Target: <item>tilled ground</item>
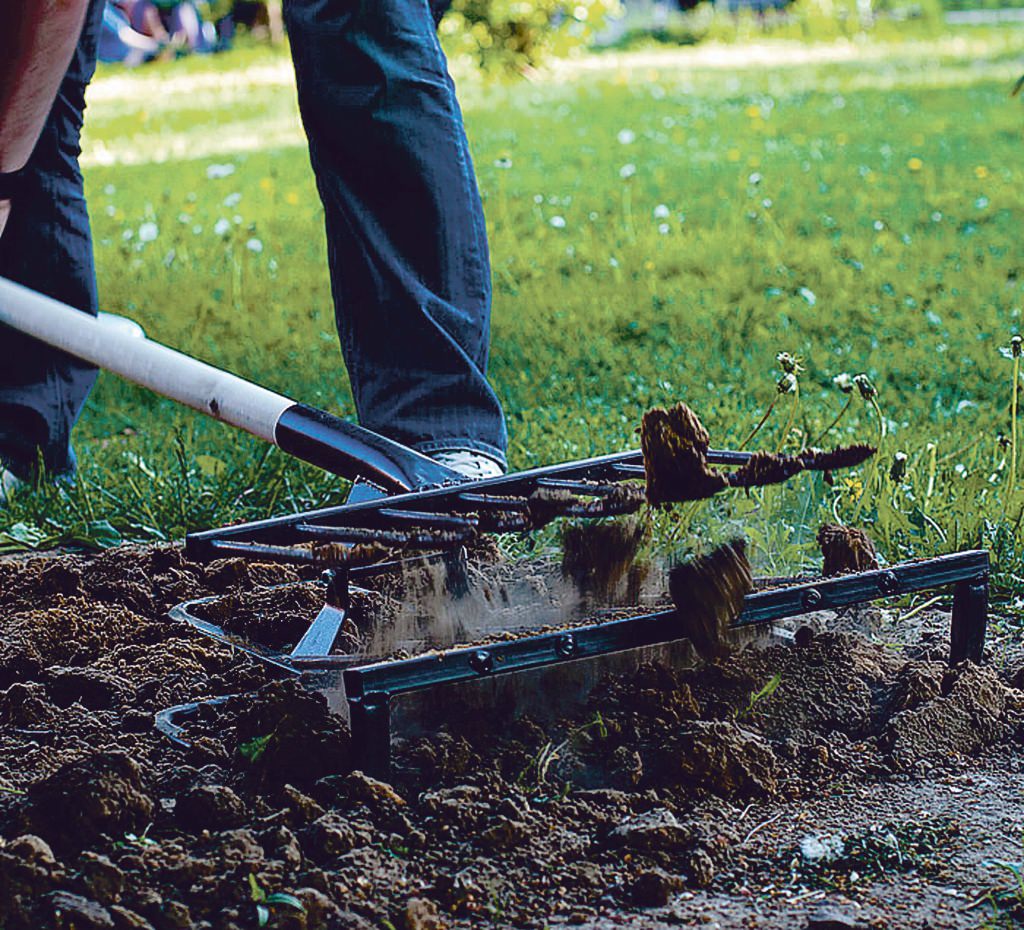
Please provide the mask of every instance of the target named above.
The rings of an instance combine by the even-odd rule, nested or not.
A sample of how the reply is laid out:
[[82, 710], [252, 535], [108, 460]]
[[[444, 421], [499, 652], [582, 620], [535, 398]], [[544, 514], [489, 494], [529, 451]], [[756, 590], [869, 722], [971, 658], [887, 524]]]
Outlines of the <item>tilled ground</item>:
[[[922, 646], [898, 646], [898, 634], [819, 633], [807, 645], [751, 649], [692, 670], [647, 666], [629, 677], [601, 682], [583, 713], [544, 727], [527, 719], [499, 728], [481, 716], [474, 726], [405, 744], [390, 784], [353, 771], [355, 754], [345, 727], [318, 698], [289, 681], [272, 681], [254, 661], [166, 618], [173, 603], [213, 594], [259, 599], [261, 586], [301, 580], [293, 569], [226, 561], [203, 567], [188, 563], [178, 548], [120, 549], [95, 558], [56, 556], [0, 561], [0, 928], [380, 928], [694, 925], [781, 927], [977, 927], [993, 911], [979, 898], [1009, 875], [991, 860], [1020, 860], [1024, 773], [1018, 755], [1024, 699], [1012, 663], [945, 668], [941, 635], [924, 624]], [[178, 747], [153, 729], [153, 714], [176, 703], [229, 694], [244, 694], [199, 717], [190, 726], [191, 748]], [[1012, 904], [1002, 905], [1002, 920], [1014, 920]]]

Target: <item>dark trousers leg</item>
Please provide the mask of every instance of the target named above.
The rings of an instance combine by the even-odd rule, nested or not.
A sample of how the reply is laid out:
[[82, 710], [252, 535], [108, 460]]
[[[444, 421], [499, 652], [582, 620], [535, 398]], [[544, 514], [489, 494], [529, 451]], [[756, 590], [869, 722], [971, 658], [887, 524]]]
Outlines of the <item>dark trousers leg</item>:
[[[26, 183], [12, 203], [11, 213], [0, 242], [0, 275], [95, 315], [98, 309], [90, 230], [78, 161], [79, 139], [85, 106], [84, 91], [94, 71], [103, 0], [92, 0], [81, 38], [41, 136], [29, 162]], [[75, 464], [69, 436], [96, 376], [96, 370], [9, 329], [0, 326], [0, 460], [19, 474], [29, 474], [41, 456], [47, 471], [57, 474], [72, 470]]]
[[360, 420], [365, 426], [426, 451], [470, 447], [504, 462], [506, 435], [502, 409], [486, 377], [490, 332], [490, 270], [482, 208], [454, 89], [437, 37], [431, 0], [285, 0], [284, 11], [295, 63], [300, 106], [326, 219], [331, 278], [339, 331]]

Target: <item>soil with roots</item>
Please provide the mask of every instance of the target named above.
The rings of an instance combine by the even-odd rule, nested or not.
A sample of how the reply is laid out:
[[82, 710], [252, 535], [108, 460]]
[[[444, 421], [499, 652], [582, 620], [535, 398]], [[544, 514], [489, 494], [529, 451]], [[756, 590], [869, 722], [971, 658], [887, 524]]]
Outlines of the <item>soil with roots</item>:
[[[600, 680], [582, 710], [553, 722], [475, 716], [450, 729], [402, 743], [387, 780], [363, 774], [347, 725], [316, 695], [227, 644], [218, 643], [167, 615], [178, 602], [217, 595], [206, 615], [275, 646], [293, 642], [322, 602], [297, 569], [226, 560], [201, 567], [169, 547], [116, 549], [99, 556], [50, 555], [0, 559], [0, 929], [285, 928], [595, 927], [974, 927], [1019, 921], [1024, 910], [1007, 864], [1023, 859], [1024, 769], [1020, 758], [1024, 673], [1017, 651], [995, 640], [983, 665], [945, 666], [948, 616], [936, 607], [903, 624], [878, 609], [812, 618], [813, 634], [753, 643], [738, 653], [686, 668], [647, 663], [628, 675]], [[153, 716], [169, 706], [217, 698], [188, 720], [183, 747], [155, 729]], [[384, 586], [359, 599], [357, 625], [396, 599]]]

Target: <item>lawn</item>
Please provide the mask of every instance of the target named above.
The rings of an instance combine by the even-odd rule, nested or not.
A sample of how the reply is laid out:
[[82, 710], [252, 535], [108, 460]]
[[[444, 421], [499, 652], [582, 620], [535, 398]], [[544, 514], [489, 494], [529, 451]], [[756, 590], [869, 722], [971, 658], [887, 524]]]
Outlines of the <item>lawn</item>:
[[[629, 448], [644, 409], [684, 399], [700, 412], [719, 447], [740, 444], [777, 394], [777, 352], [802, 358], [798, 393], [781, 396], [752, 448], [859, 440], [881, 442], [877, 462], [828, 486], [818, 477], [707, 507], [694, 516], [693, 532], [744, 523], [763, 567], [791, 566], [806, 558], [821, 520], [836, 517], [869, 527], [890, 559], [983, 543], [996, 548], [1002, 585], [1016, 588], [1022, 568], [1014, 539], [1024, 500], [1011, 471], [1010, 409], [1014, 366], [1001, 352], [1022, 322], [1023, 108], [1008, 95], [1024, 56], [1024, 30], [968, 31], [929, 41], [882, 45], [714, 47], [593, 56], [529, 82], [497, 86], [466, 78], [462, 96], [491, 232], [495, 289], [491, 376], [508, 410], [513, 468]], [[311, 404], [351, 417], [351, 400], [334, 333], [320, 211], [299, 127], [287, 58], [250, 49], [229, 57], [157, 66], [134, 74], [104, 70], [92, 90], [85, 156], [103, 308], [135, 317], [154, 337]], [[106, 375], [93, 395], [76, 437], [82, 469], [76, 486], [19, 494], [0, 519], [22, 541], [179, 537], [184, 530], [341, 499], [344, 487], [239, 435]], [[865, 372], [878, 391], [876, 404], [838, 390], [832, 379]], [[889, 476], [896, 453], [907, 454], [905, 475]], [[840, 423], [819, 439], [850, 399]]]

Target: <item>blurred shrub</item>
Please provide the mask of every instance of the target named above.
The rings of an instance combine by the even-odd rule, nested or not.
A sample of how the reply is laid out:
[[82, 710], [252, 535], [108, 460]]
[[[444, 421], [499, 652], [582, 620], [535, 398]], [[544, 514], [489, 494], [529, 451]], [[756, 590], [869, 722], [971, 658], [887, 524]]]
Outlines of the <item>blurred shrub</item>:
[[593, 34], [600, 29], [607, 15], [620, 12], [619, 0], [485, 0], [452, 0], [451, 6], [441, 25], [441, 34], [450, 55], [470, 55], [483, 69], [491, 71], [520, 71], [536, 65], [547, 55], [566, 55], [586, 46]]

